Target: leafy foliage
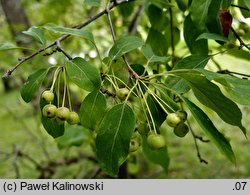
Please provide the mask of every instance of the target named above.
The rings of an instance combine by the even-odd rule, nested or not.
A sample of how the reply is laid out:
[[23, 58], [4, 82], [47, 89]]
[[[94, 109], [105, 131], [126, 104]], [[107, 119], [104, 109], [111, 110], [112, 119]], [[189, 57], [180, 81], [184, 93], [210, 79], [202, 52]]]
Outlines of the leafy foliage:
[[[195, 141], [199, 137], [193, 132], [190, 117], [194, 118], [208, 137], [228, 160], [235, 164], [236, 160], [232, 147], [224, 134], [216, 126], [203, 110], [207, 107], [218, 115], [221, 120], [228, 124], [239, 127], [246, 137], [248, 133], [242, 123], [242, 113], [237, 104], [250, 105], [250, 97], [249, 80], [239, 77], [248, 75], [227, 70], [221, 70], [222, 62], [216, 62], [216, 56], [229, 55], [249, 60], [249, 44], [245, 43], [249, 36], [249, 27], [243, 30], [238, 28], [245, 25], [240, 22], [239, 27], [231, 27], [230, 18], [221, 17], [220, 13], [226, 11], [230, 17], [239, 17], [231, 9], [232, 0], [178, 0], [174, 1], [156, 0], [130, 1], [123, 0], [106, 5], [100, 0], [85, 0], [81, 2], [86, 13], [76, 14], [89, 18], [72, 28], [65, 26], [73, 26], [67, 19], [67, 14], [59, 21], [46, 19], [35, 24], [44, 23], [44, 25], [31, 27], [22, 33], [32, 37], [44, 47], [24, 59], [12, 70], [6, 73], [10, 74], [24, 62], [40, 54], [45, 56], [53, 55], [56, 65], [46, 69], [37, 69], [31, 74], [21, 89], [21, 96], [25, 102], [30, 102], [36, 94], [43, 83], [51, 83], [50, 91], [56, 96], [51, 102], [40, 99], [40, 111], [47, 103], [65, 108], [66, 112], [63, 117], [58, 117], [58, 109], [54, 118], [48, 118], [41, 114], [41, 123], [50, 136], [56, 139], [57, 144], [60, 149], [76, 146], [80, 146], [84, 143], [91, 144], [93, 150], [96, 154], [100, 166], [105, 173], [113, 177], [119, 175], [119, 167], [133, 156], [141, 153], [150, 161], [162, 167], [167, 174], [170, 157], [161, 132], [161, 128], [165, 123], [170, 124], [166, 118], [176, 115], [174, 125], [167, 127], [175, 129], [166, 133], [174, 133], [177, 128], [185, 128], [185, 135], [190, 130]], [[63, 12], [71, 11], [70, 16], [75, 17], [71, 7], [79, 11], [79, 4], [68, 1], [62, 1], [60, 5], [55, 6], [55, 14], [59, 10]], [[152, 134], [160, 137], [164, 147], [152, 148], [146, 139]], [[25, 48], [9, 43], [0, 44], [1, 54], [10, 50], [21, 49]], [[239, 0], [238, 4], [245, 7], [245, 11], [250, 7], [248, 0]], [[185, 113], [187, 107], [190, 111], [191, 116], [180, 117], [176, 114]], [[45, 47], [45, 43], [55, 36], [61, 36]], [[225, 23], [228, 28], [229, 35], [223, 34]], [[100, 9], [104, 9], [91, 17], [86, 16]], [[56, 68], [51, 80], [49, 72], [52, 68]], [[108, 22], [101, 19], [103, 15], [107, 15]], [[241, 10], [243, 16], [247, 18], [249, 14]], [[199, 150], [197, 145], [198, 158], [202, 162]], [[238, 30], [242, 30], [241, 35], [237, 34]], [[89, 143], [94, 138], [96, 143]], [[131, 151], [132, 144], [137, 144]], [[67, 38], [62, 47], [61, 43]], [[60, 57], [64, 54], [67, 59]], [[76, 85], [71, 85], [70, 81]]]
[[23, 31], [24, 34], [31, 36], [34, 38], [43, 45], [47, 44], [46, 43], [46, 39], [41, 29], [35, 26], [34, 26], [30, 28], [26, 31]]
[[119, 166], [125, 161], [129, 151], [129, 147], [130, 139], [134, 130], [135, 124], [135, 118], [132, 110], [126, 103], [122, 103], [117, 105], [113, 107], [107, 112], [102, 121], [97, 132], [96, 145], [97, 152], [97, 156], [101, 164], [101, 167], [111, 175], [117, 175]]
[[30, 102], [36, 93], [39, 89], [43, 82], [48, 72], [48, 69], [40, 69], [38, 70], [29, 76], [26, 82], [22, 88], [21, 91], [21, 95], [24, 101], [28, 103], [29, 102]]
[[99, 88], [101, 83], [100, 81], [100, 77], [98, 71], [95, 67], [90, 65], [88, 62], [83, 59], [79, 57], [77, 57], [72, 60], [67, 62], [66, 67], [69, 78], [77, 85], [81, 88], [82, 88], [88, 91], [92, 91]]
[[143, 45], [143, 41], [138, 37], [134, 36], [123, 36], [119, 38], [114, 46], [110, 49], [109, 56], [112, 60], [116, 59], [129, 52], [142, 46]]
[[149, 147], [146, 140], [146, 137], [143, 137], [142, 147], [143, 149], [144, 155], [151, 161], [156, 164], [158, 164], [163, 167], [167, 174], [168, 171], [169, 161], [168, 153], [167, 148], [168, 147], [165, 147], [159, 150], [154, 150]]
[[230, 144], [223, 134], [218, 131], [212, 122], [204, 112], [197, 106], [192, 102], [186, 98], [182, 97], [187, 106], [190, 110], [192, 114], [196, 120], [205, 132], [209, 137], [216, 145], [219, 149], [231, 162], [236, 163], [234, 154]]
[[103, 94], [98, 91], [100, 90], [96, 90], [88, 94], [88, 95], [84, 100], [81, 105], [80, 110], [80, 115], [81, 123], [83, 126], [92, 130], [95, 130], [98, 124], [101, 120], [106, 110], [106, 100]]
[[60, 136], [61, 137], [56, 138], [57, 143], [59, 148], [61, 149], [72, 146], [81, 146], [84, 142], [88, 142], [90, 138], [90, 134], [88, 130], [83, 128], [82, 126], [76, 126], [78, 125], [71, 126], [73, 125], [67, 125], [65, 128], [65, 130], [64, 135]]

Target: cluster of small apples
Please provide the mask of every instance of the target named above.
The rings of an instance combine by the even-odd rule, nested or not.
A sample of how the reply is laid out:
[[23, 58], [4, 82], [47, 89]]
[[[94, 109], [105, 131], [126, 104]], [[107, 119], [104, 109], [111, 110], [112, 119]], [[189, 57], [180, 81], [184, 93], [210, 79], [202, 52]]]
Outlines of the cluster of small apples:
[[189, 128], [185, 123], [185, 122], [187, 119], [187, 113], [185, 111], [181, 110], [178, 111], [173, 113], [168, 114], [166, 120], [166, 121], [169, 126], [174, 128], [174, 134], [179, 137], [183, 137], [189, 132]]
[[55, 119], [55, 121], [59, 123], [64, 123], [66, 120], [70, 125], [78, 124], [80, 121], [79, 115], [75, 112], [74, 111], [70, 111], [67, 107], [62, 106], [57, 108], [56, 106], [51, 103], [54, 99], [54, 94], [53, 92], [49, 90], [45, 90], [42, 94], [41, 96], [48, 104], [43, 107], [42, 112], [43, 116], [44, 116], [50, 119]]
[[125, 100], [127, 97], [129, 93], [129, 89], [125, 88], [119, 88], [116, 92], [116, 96], [121, 100]]

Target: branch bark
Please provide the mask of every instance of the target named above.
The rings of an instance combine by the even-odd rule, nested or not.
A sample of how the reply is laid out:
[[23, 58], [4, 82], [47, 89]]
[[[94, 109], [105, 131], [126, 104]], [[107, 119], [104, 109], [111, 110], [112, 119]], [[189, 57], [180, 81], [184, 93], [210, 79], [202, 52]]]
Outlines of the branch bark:
[[[57, 45], [57, 43], [60, 43], [72, 35], [63, 35], [45, 47], [23, 58], [21, 58], [19, 62], [13, 67], [5, 72], [5, 74], [1, 77], [4, 79], [5, 79], [9, 78], [14, 71], [22, 64], [27, 61], [39, 54], [52, 47]], [[95, 15], [92, 16], [84, 22], [80, 24], [73, 27], [71, 28], [80, 29], [88, 25], [99, 18], [103, 15], [107, 13], [107, 10], [111, 10], [117, 6], [126, 3], [130, 2], [132, 1], [124, 0], [120, 0], [122, 1], [118, 1], [110, 3], [108, 9], [107, 8], [103, 10]]]

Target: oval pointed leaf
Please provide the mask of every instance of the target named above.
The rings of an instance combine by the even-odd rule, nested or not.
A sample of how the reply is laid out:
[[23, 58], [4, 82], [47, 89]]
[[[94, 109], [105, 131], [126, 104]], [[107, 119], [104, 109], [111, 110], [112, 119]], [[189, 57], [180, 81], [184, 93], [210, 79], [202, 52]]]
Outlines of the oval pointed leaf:
[[169, 61], [170, 59], [170, 57], [160, 56], [155, 55], [150, 45], [144, 45], [141, 50], [142, 50], [142, 51], [148, 62], [146, 63], [156, 63], [154, 62], [161, 63], [165, 63]]
[[197, 37], [201, 34], [203, 33], [192, 20], [190, 14], [185, 18], [184, 25], [184, 38], [187, 45], [192, 54], [208, 55], [208, 45], [207, 40], [204, 39], [196, 41]]
[[41, 29], [35, 26], [31, 27], [26, 31], [23, 31], [24, 34], [31, 36], [36, 40], [42, 44], [45, 45], [46, 43], [46, 39]]
[[30, 102], [40, 87], [46, 76], [48, 72], [48, 69], [40, 69], [30, 75], [24, 85], [21, 89], [21, 95], [24, 101], [28, 103], [29, 102]]
[[81, 88], [86, 90], [88, 91], [92, 91], [96, 89], [99, 89], [101, 84], [100, 75], [97, 68], [93, 66], [91, 66], [88, 62], [83, 59], [79, 57], [77, 57], [72, 60], [67, 62], [66, 64], [66, 68], [69, 78], [77, 85]]
[[196, 41], [202, 39], [211, 39], [213, 40], [227, 42], [228, 40], [228, 38], [222, 35], [213, 33], [204, 33], [199, 36], [198, 37], [196, 40]]
[[168, 173], [169, 161], [168, 151], [166, 145], [165, 147], [160, 149], [154, 150], [149, 147], [147, 143], [147, 137], [145, 136], [143, 136], [142, 143], [142, 147], [144, 156], [150, 161], [161, 166], [165, 171], [167, 173]]
[[64, 135], [61, 136], [56, 139], [57, 143], [59, 149], [62, 149], [66, 147], [75, 146], [81, 146], [84, 142], [88, 142], [88, 141], [90, 138], [90, 134], [88, 130], [81, 126], [77, 125], [66, 125]]
[[240, 104], [245, 105], [250, 105], [250, 81], [245, 79], [241, 79], [233, 76], [222, 74], [217, 73], [205, 70], [206, 69], [199, 69], [198, 71], [205, 75], [208, 80], [213, 81], [211, 80], [218, 82], [216, 83], [220, 83], [225, 88], [225, 92], [228, 97], [234, 101]]
[[103, 117], [106, 109], [106, 99], [103, 94], [98, 91], [100, 90], [95, 90], [86, 96], [86, 97], [83, 101], [80, 108], [80, 116], [81, 124], [85, 127], [92, 130], [95, 130], [97, 125]]
[[207, 135], [214, 143], [222, 153], [223, 154], [233, 163], [235, 163], [235, 156], [231, 146], [227, 139], [225, 138], [223, 134], [219, 132], [207, 115], [197, 106], [192, 102], [186, 98], [184, 97], [182, 97], [186, 105], [189, 109], [191, 111], [192, 115], [196, 120], [201, 127]]
[[5, 44], [0, 44], [0, 51], [5, 51], [18, 49], [22, 49], [22, 48], [15, 45], [16, 44], [8, 43], [3, 43]]
[[84, 29], [81, 29], [71, 28], [60, 26], [52, 23], [48, 23], [43, 26], [43, 27], [48, 30], [55, 33], [66, 34], [73, 35], [71, 36], [76, 36], [84, 38], [88, 40], [95, 45], [95, 43], [94, 38], [92, 33]]
[[225, 96], [223, 94], [220, 90], [218, 86], [211, 82], [203, 75], [196, 71], [189, 71], [185, 70], [183, 71], [178, 71], [174, 73], [182, 78], [183, 78], [192, 89], [197, 99], [204, 105], [210, 108], [216, 112], [221, 118], [223, 120], [227, 123], [232, 125], [237, 126], [241, 129], [244, 134], [246, 134], [246, 130], [243, 126], [241, 122], [242, 118], [242, 114], [238, 106], [231, 100]]
[[210, 5], [212, 0], [193, 0], [191, 6], [191, 15], [192, 19], [198, 28], [203, 29], [205, 28], [205, 23], [207, 19], [208, 11]]
[[168, 51], [168, 46], [169, 44], [166, 38], [163, 34], [163, 33], [158, 31], [151, 27], [148, 33], [147, 40], [146, 38], [146, 43], [150, 45], [155, 54], [159, 56], [166, 56]]
[[211, 56], [203, 55], [191, 55], [189, 56], [184, 58], [180, 61], [174, 66], [174, 69], [191, 69], [204, 68], [207, 64]]
[[[181, 60], [175, 65], [173, 69], [191, 69], [204, 68], [207, 64], [211, 56], [205, 55], [191, 55], [187, 57], [186, 57]], [[190, 88], [183, 80], [183, 79], [172, 76], [168, 76], [165, 83], [167, 84], [165, 85], [176, 91], [179, 93], [185, 93], [189, 91], [190, 89]]]
[[97, 156], [100, 162], [101, 167], [105, 171], [110, 175], [115, 175], [118, 173], [119, 167], [126, 159], [129, 152], [129, 146], [131, 137], [135, 127], [135, 117], [133, 111], [126, 103], [116, 105], [109, 110], [104, 117], [99, 127], [97, 134], [96, 142]]
[[165, 111], [163, 109], [153, 97], [154, 96], [149, 95], [146, 100], [147, 100], [147, 103], [153, 118], [154, 122], [156, 126], [156, 128], [159, 128], [161, 125], [165, 120], [167, 115]]
[[109, 57], [113, 60], [118, 58], [122, 56], [130, 51], [134, 50], [140, 47], [144, 44], [142, 39], [138, 37], [134, 36], [123, 36], [119, 38], [114, 46], [110, 49], [109, 53]]

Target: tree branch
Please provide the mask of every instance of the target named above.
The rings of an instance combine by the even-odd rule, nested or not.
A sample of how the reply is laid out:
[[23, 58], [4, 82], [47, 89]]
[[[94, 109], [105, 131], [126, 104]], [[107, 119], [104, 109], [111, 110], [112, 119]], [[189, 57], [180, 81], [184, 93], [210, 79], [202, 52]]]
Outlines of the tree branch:
[[57, 51], [61, 52], [70, 60], [72, 60], [72, 57], [64, 50], [63, 49], [61, 46], [59, 41], [57, 40], [56, 45], [57, 47]]
[[231, 4], [232, 7], [236, 7], [240, 9], [247, 10], [245, 11], [250, 11], [248, 8], [237, 5], [233, 4]]
[[250, 46], [247, 45], [240, 37], [234, 29], [235, 28], [231, 27], [231, 31], [233, 32], [235, 36], [238, 40], [240, 43], [240, 48], [245, 47], [249, 50], [250, 50]]
[[250, 77], [250, 75], [248, 74], [241, 73], [227, 70], [221, 70], [216, 72], [223, 74], [227, 74], [231, 75], [234, 74], [246, 77]]
[[138, 24], [139, 24], [141, 17], [142, 14], [145, 8], [145, 7], [144, 3], [142, 6], [141, 4], [137, 11], [132, 21], [130, 26], [129, 27], [128, 31], [129, 31], [131, 35], [134, 35], [136, 33]]
[[[27, 61], [39, 54], [52, 47], [57, 45], [57, 42], [60, 42], [66, 39], [72, 35], [63, 35], [45, 47], [23, 58], [21, 58], [19, 62], [13, 67], [5, 72], [5, 74], [1, 77], [4, 79], [5, 79], [9, 78], [14, 71], [22, 64]], [[75, 26], [72, 28], [79, 29], [80, 29], [86, 26], [94, 21], [103, 15], [107, 13], [107, 9], [102, 10], [102, 11], [91, 17], [81, 24]], [[120, 0], [122, 1], [117, 1], [110, 3], [108, 9], [109, 11], [113, 9], [115, 7], [122, 4], [133, 1], [125, 0]]]
[[[110, 11], [109, 7], [110, 7], [108, 3], [106, 10], [106, 13], [108, 20], [112, 36], [113, 40], [113, 41], [115, 44], [117, 40], [116, 37], [113, 26], [112, 21], [110, 15]], [[128, 62], [128, 61], [125, 55], [122, 56], [122, 57], [124, 61], [127, 66], [129, 72], [132, 76], [133, 77], [137, 79], [138, 81], [140, 78], [140, 76], [133, 70]]]
[[194, 139], [195, 146], [197, 153], [197, 157], [198, 157], [200, 162], [203, 163], [208, 164], [208, 162], [204, 159], [202, 158], [200, 152], [199, 147], [197, 142], [197, 138], [198, 139], [203, 142], [209, 142], [209, 140], [204, 140], [201, 136], [197, 136], [194, 132], [188, 120], [187, 119], [187, 123]]
[[16, 145], [14, 145], [13, 148], [14, 158], [12, 162], [12, 164], [14, 168], [16, 176], [16, 179], [19, 179], [20, 177], [20, 173], [19, 168], [17, 164], [18, 153], [18, 149]]

